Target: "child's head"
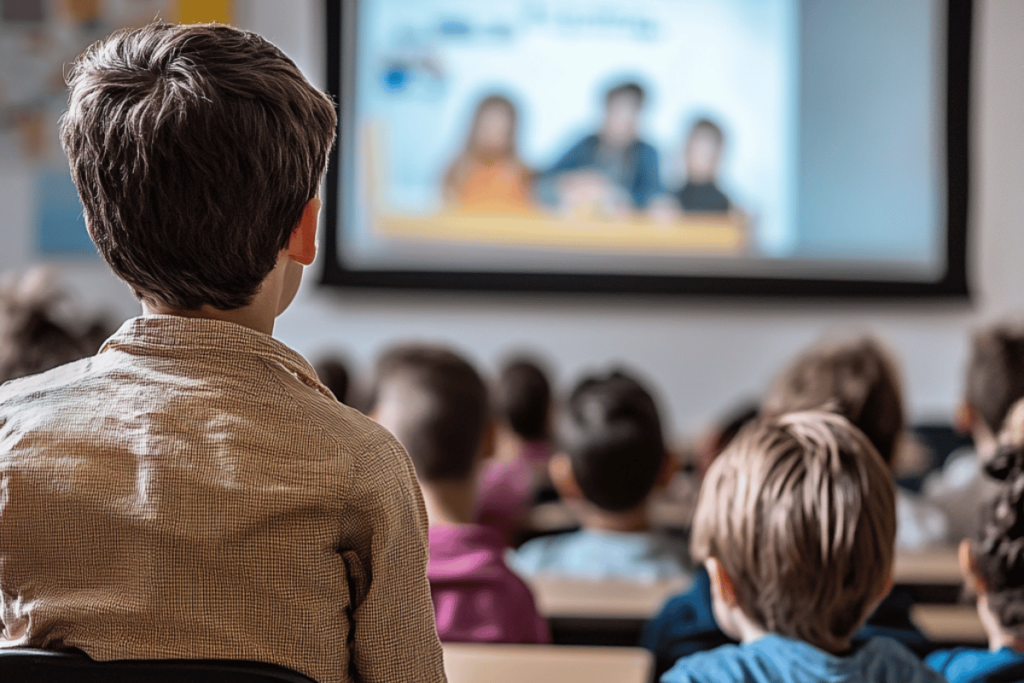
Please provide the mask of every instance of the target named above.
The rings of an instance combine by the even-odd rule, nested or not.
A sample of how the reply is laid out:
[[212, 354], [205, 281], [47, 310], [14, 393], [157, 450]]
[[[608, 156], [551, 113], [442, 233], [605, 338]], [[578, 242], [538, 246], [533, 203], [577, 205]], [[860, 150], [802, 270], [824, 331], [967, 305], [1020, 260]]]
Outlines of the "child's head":
[[722, 130], [713, 120], [702, 118], [693, 123], [686, 138], [684, 157], [688, 181], [696, 183], [707, 183], [714, 182], [718, 176], [724, 142], [724, 135]]
[[502, 367], [495, 388], [495, 410], [500, 419], [512, 432], [525, 441], [543, 441], [549, 438], [552, 391], [547, 375], [538, 363], [528, 358], [523, 357], [511, 360]]
[[[194, 311], [206, 307], [227, 311], [249, 306], [285, 252], [293, 258], [285, 264], [288, 275], [281, 303], [286, 306], [298, 285], [302, 267], [313, 260], [318, 190], [335, 134], [336, 117], [331, 99], [311, 86], [289, 57], [258, 35], [220, 24], [175, 25], [159, 23], [117, 33], [87, 49], [69, 72], [70, 98], [61, 125], [61, 138], [84, 209], [89, 232], [106, 262], [142, 301], [175, 310]], [[295, 229], [312, 221], [312, 232]]]
[[750, 628], [802, 640], [834, 654], [847, 648], [851, 637], [888, 590], [894, 553], [895, 507], [893, 483], [884, 462], [864, 435], [841, 416], [820, 410], [766, 418], [747, 427], [710, 467], [699, 496], [692, 528], [692, 553], [695, 560], [706, 562], [712, 579], [716, 618], [725, 632], [744, 641]]
[[20, 277], [8, 277], [0, 286], [0, 383], [42, 372], [96, 353], [106, 336], [111, 332], [103, 320], [97, 319], [78, 326], [61, 313], [60, 308], [64, 294], [45, 271], [35, 270]]
[[552, 461], [552, 479], [565, 495], [567, 490], [577, 493], [595, 508], [607, 513], [620, 513], [633, 511], [643, 506], [664, 472], [667, 457], [659, 415], [652, 396], [634, 379], [618, 371], [605, 376], [592, 376], [581, 381], [572, 392], [558, 421], [558, 453]]
[[819, 409], [829, 410], [843, 415], [866, 435], [886, 463], [891, 464], [896, 453], [904, 427], [903, 401], [899, 378], [894, 361], [880, 343], [868, 336], [835, 343], [827, 343], [813, 347], [796, 358], [771, 385], [762, 405], [763, 415], [775, 415], [802, 410]]
[[1020, 400], [1009, 410], [994, 453], [985, 466], [987, 473], [1006, 483], [995, 500], [984, 507], [976, 537], [961, 544], [961, 562], [967, 583], [979, 593], [979, 612], [992, 640], [1006, 638], [1018, 642], [1024, 641], [1024, 400]]
[[479, 374], [465, 359], [445, 348], [425, 345], [407, 345], [394, 348], [382, 355], [378, 362], [371, 402], [371, 414], [401, 442], [410, 455], [420, 482], [426, 485], [442, 482], [465, 482], [474, 480], [478, 463], [488, 455], [490, 423], [487, 390]]
[[990, 456], [996, 445], [995, 440], [1012, 405], [1024, 396], [1024, 325], [1003, 323], [983, 328], [973, 335], [966, 379], [960, 426], [973, 434], [980, 455], [986, 458]]

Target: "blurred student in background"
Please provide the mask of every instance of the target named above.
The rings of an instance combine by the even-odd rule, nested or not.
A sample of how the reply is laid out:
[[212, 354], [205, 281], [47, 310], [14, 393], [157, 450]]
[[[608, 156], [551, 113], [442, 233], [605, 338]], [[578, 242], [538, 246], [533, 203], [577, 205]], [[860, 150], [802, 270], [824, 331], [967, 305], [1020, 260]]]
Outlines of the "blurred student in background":
[[719, 125], [707, 118], [702, 118], [693, 123], [687, 136], [683, 154], [686, 173], [685, 183], [675, 194], [684, 212], [726, 214], [732, 209], [732, 203], [728, 197], [719, 187], [719, 175], [724, 145], [724, 134]]
[[496, 455], [485, 464], [480, 480], [479, 501], [477, 516], [479, 523], [497, 529], [511, 545], [525, 515], [535, 500], [539, 490], [549, 482], [547, 469], [552, 450], [549, 433], [552, 407], [552, 390], [546, 373], [535, 359], [523, 357], [512, 359], [502, 367], [494, 388], [494, 406], [496, 418]]
[[34, 269], [23, 275], [8, 275], [0, 285], [0, 383], [42, 372], [96, 354], [103, 342], [113, 331], [102, 317], [84, 321], [72, 320], [62, 308], [67, 294], [58, 285], [50, 272], [43, 269]]
[[926, 661], [952, 683], [982, 683], [986, 681], [1024, 681], [1024, 401], [1018, 401], [1009, 412], [1003, 432], [984, 464], [987, 474], [997, 481], [996, 494], [987, 500], [976, 530], [960, 544], [960, 559], [966, 585], [977, 597], [978, 614], [989, 640], [988, 649], [962, 648], [932, 652]]
[[704, 435], [698, 445], [696, 466], [698, 475], [702, 479], [710, 466], [746, 425], [756, 420], [760, 412], [760, 406], [758, 402], [753, 400], [745, 400], [735, 405], [710, 429]]
[[713, 615], [724, 632], [741, 644], [723, 646], [680, 659], [661, 679], [662, 683], [761, 681], [817, 682], [940, 683], [943, 679], [896, 640], [877, 636], [855, 644], [853, 636], [891, 588], [896, 519], [893, 484], [886, 465], [864, 434], [839, 415], [815, 410], [770, 418], [746, 428], [711, 466], [700, 495], [692, 532], [693, 556], [703, 562], [710, 577]]
[[[878, 342], [868, 336], [816, 345], [800, 354], [772, 383], [763, 401], [762, 412], [771, 416], [801, 410], [824, 408], [841, 414], [865, 433], [889, 467], [893, 466], [905, 435], [905, 416], [900, 379], [892, 355]], [[948, 530], [945, 514], [922, 497], [896, 487], [897, 549], [911, 551], [947, 544]]]
[[517, 150], [518, 116], [515, 105], [506, 97], [499, 95], [489, 95], [478, 104], [463, 149], [445, 171], [442, 192], [445, 205], [457, 209], [478, 212], [523, 212], [530, 210], [532, 173], [519, 156]]
[[977, 528], [980, 510], [1000, 493], [1002, 487], [986, 473], [985, 464], [994, 454], [997, 444], [996, 437], [1002, 429], [1010, 407], [1024, 396], [1024, 324], [1006, 322], [982, 328], [973, 335], [962, 400], [957, 417], [957, 428], [970, 434], [974, 443], [973, 451], [954, 453], [947, 461], [942, 470], [929, 476], [921, 487], [925, 496], [945, 512], [949, 529], [949, 541], [954, 544], [972, 535]]
[[534, 539], [523, 545], [515, 555], [514, 568], [525, 575], [554, 575], [590, 579], [615, 579], [642, 582], [681, 578], [688, 579], [691, 575], [687, 548], [684, 540], [652, 531], [647, 506], [653, 490], [666, 485], [673, 474], [673, 464], [665, 448], [659, 414], [651, 395], [633, 378], [617, 371], [608, 375], [587, 377], [574, 388], [557, 422], [558, 448], [550, 463], [551, 479], [563, 498], [577, 509], [582, 527], [580, 531]]
[[568, 150], [543, 176], [538, 186], [538, 195], [541, 201], [567, 215], [590, 214], [620, 216], [645, 209], [661, 190], [657, 150], [639, 138], [639, 130], [646, 94], [638, 83], [628, 82], [612, 88], [605, 94], [603, 123], [600, 131], [585, 137]]
[[477, 479], [484, 461], [493, 453], [494, 433], [485, 384], [470, 363], [445, 348], [412, 345], [393, 348], [379, 359], [372, 394], [371, 415], [394, 434], [409, 452], [422, 488], [430, 523], [428, 573], [439, 636], [443, 641], [472, 642], [541, 643], [550, 641], [547, 624], [537, 611], [529, 588], [504, 564], [505, 541], [496, 530], [476, 524]]
[[332, 355], [319, 360], [314, 366], [317, 376], [321, 383], [331, 391], [339, 402], [348, 405], [352, 405], [350, 394], [352, 382], [348, 366], [341, 357]]

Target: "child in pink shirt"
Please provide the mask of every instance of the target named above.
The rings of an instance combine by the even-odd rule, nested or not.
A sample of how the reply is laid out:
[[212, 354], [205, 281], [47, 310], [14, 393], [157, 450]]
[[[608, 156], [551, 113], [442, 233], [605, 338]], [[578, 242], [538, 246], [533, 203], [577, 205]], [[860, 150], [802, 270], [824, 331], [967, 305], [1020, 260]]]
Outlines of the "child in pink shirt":
[[510, 543], [541, 488], [548, 483], [547, 468], [552, 452], [550, 437], [551, 387], [546, 374], [537, 363], [527, 358], [518, 358], [510, 361], [503, 368], [495, 385], [495, 413], [497, 417], [497, 455], [485, 464], [480, 478], [477, 521], [498, 531]]
[[477, 481], [482, 465], [494, 448], [494, 428], [490, 414], [486, 387], [477, 372], [462, 358], [443, 348], [413, 345], [394, 348], [379, 359], [370, 413], [406, 447], [415, 467], [428, 512], [430, 557], [428, 573], [439, 636], [443, 642], [547, 643], [550, 639], [547, 622], [538, 613], [530, 590], [504, 563], [506, 544], [497, 530], [474, 523], [477, 516]]

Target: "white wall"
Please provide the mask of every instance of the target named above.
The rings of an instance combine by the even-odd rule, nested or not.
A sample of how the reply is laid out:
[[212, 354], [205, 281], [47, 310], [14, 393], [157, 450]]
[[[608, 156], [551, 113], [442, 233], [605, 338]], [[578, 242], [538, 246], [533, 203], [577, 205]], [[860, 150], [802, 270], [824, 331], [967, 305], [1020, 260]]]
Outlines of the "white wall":
[[[454, 343], [485, 365], [494, 363], [510, 350], [529, 346], [547, 354], [559, 370], [560, 379], [569, 381], [583, 369], [621, 361], [637, 368], [657, 384], [676, 431], [692, 432], [738, 397], [758, 393], [777, 368], [802, 347], [827, 334], [872, 330], [889, 342], [902, 359], [911, 413], [916, 418], [949, 417], [957, 400], [970, 327], [1024, 309], [1024, 138], [1024, 2], [1013, 0], [976, 1], [973, 143], [972, 278], [975, 295], [972, 304], [900, 303], [872, 304], [650, 299], [417, 293], [397, 294], [317, 290], [310, 279], [293, 307], [280, 318], [277, 336], [309, 356], [337, 346], [355, 361], [367, 365], [384, 345], [396, 339], [420, 338]], [[318, 0], [239, 0], [239, 23], [262, 33], [285, 49], [316, 82], [322, 83], [322, 16]], [[30, 173], [0, 172], [0, 270], [30, 263], [31, 208]], [[95, 263], [64, 266], [89, 305], [103, 304], [126, 316], [138, 310], [124, 289]]]

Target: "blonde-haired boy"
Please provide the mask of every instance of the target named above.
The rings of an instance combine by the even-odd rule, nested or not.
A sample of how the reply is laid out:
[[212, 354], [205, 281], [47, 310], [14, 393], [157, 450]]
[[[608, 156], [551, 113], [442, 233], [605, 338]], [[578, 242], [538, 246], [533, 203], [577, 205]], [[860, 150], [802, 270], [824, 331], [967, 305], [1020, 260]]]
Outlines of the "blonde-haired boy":
[[744, 430], [708, 471], [695, 514], [691, 547], [694, 559], [704, 562], [711, 579], [713, 608], [717, 622], [724, 632], [742, 642], [683, 658], [661, 678], [664, 683], [691, 681], [898, 681], [902, 683], [943, 680], [901, 644], [886, 638], [873, 638], [855, 647], [851, 636], [890, 590], [896, 528], [894, 492], [888, 468], [867, 438], [840, 415], [811, 410], [763, 420]]

